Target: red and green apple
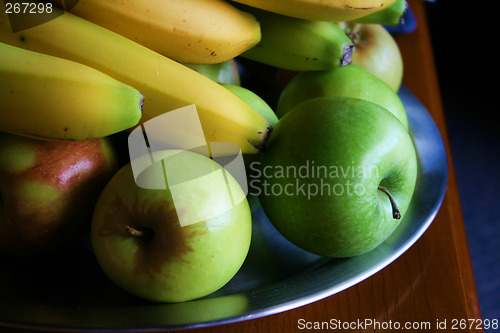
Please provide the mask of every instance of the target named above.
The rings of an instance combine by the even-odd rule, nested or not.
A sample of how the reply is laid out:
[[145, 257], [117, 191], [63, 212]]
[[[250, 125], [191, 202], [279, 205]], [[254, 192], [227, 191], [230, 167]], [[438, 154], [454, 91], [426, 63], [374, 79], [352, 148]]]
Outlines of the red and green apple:
[[83, 236], [89, 231], [94, 206], [101, 191], [118, 167], [116, 152], [110, 140], [106, 138], [83, 141], [44, 141], [0, 132], [0, 253], [8, 255], [32, 255], [56, 249]]

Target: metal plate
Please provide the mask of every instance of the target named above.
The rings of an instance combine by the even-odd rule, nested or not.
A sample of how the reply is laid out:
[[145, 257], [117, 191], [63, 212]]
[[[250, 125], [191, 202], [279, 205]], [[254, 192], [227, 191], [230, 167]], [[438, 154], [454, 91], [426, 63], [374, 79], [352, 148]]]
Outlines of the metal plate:
[[29, 328], [77, 330], [151, 330], [189, 328], [222, 324], [252, 319], [285, 311], [317, 301], [346, 289], [373, 275], [391, 263], [416, 242], [432, 222], [443, 200], [446, 188], [448, 167], [445, 148], [438, 128], [425, 108], [408, 89], [402, 87], [399, 93], [407, 110], [411, 131], [419, 157], [419, 172], [416, 190], [406, 217], [394, 234], [384, 243], [371, 252], [357, 257], [345, 259], [328, 259], [305, 252], [286, 241], [270, 224], [261, 209], [254, 213], [254, 234], [248, 258], [239, 272], [227, 285], [217, 292], [203, 299], [177, 304], [159, 304], [146, 302], [133, 297], [114, 286], [104, 275], [98, 266], [91, 251], [83, 246], [76, 246], [74, 251], [67, 251], [44, 261], [38, 260], [27, 263], [4, 259], [0, 269], [0, 324]]

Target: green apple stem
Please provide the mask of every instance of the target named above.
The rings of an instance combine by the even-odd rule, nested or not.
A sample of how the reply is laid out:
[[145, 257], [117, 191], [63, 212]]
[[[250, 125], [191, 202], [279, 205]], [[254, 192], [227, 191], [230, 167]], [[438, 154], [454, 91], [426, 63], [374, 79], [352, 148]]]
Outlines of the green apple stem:
[[144, 236], [144, 231], [139, 230], [134, 228], [134, 227], [127, 225], [126, 227], [126, 231], [132, 236], [139, 237]]
[[394, 199], [388, 190], [384, 187], [379, 185], [378, 188], [379, 190], [383, 192], [388, 196], [391, 203], [393, 214], [393, 218], [396, 219], [401, 219], [401, 214], [396, 203]]

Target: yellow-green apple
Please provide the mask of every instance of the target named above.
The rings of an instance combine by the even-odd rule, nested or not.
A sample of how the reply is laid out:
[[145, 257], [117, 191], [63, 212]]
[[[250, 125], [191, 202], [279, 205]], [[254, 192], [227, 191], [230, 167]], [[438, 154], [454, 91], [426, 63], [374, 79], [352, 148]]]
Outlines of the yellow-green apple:
[[116, 153], [110, 140], [106, 138], [83, 141], [68, 142], [64, 141], [43, 141], [0, 132], [0, 253], [8, 255], [32, 255], [54, 250], [83, 236], [89, 231], [94, 206], [101, 191], [118, 167]]
[[405, 108], [398, 94], [387, 84], [381, 79], [360, 66], [352, 64], [331, 70], [302, 72], [293, 77], [285, 87], [280, 97], [277, 107], [277, 115], [281, 117], [294, 107], [302, 102], [316, 97], [329, 96], [343, 96], [359, 98], [375, 103], [383, 107], [392, 113], [408, 128], [408, 121]]
[[380, 24], [365, 24], [349, 22], [339, 22], [338, 24], [351, 39], [354, 44], [354, 50], [352, 54], [351, 64], [355, 64], [364, 68], [383, 80], [397, 92], [402, 82], [403, 74], [403, 60], [398, 46], [391, 34]]
[[149, 163], [151, 156], [144, 156], [141, 162], [134, 160], [120, 169], [106, 186], [98, 200], [92, 222], [91, 234], [92, 246], [98, 262], [107, 276], [124, 290], [142, 299], [159, 302], [181, 302], [203, 297], [221, 288], [237, 273], [248, 253], [251, 235], [251, 213], [243, 190], [234, 177], [209, 157], [191, 151], [165, 150], [152, 153], [154, 163], [140, 171], [134, 170], [135, 166]]
[[284, 237], [299, 247], [316, 254], [331, 257], [350, 257], [368, 252], [386, 240], [400, 224], [405, 215], [414, 191], [417, 175], [417, 156], [409, 132], [393, 114], [376, 104], [352, 97], [329, 96], [311, 99], [300, 104], [285, 115], [278, 123], [268, 145], [268, 149], [260, 155], [259, 177], [260, 199], [263, 209], [270, 221]]

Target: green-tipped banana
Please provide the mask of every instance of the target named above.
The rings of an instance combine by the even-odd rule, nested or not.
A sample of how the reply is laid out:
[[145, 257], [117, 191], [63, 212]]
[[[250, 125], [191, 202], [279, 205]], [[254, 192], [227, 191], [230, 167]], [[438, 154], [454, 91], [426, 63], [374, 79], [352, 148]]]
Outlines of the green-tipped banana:
[[139, 91], [112, 78], [94, 69], [78, 63], [0, 43], [0, 131], [31, 137], [50, 140], [84, 140], [108, 136], [136, 125], [140, 121], [143, 96]]
[[245, 52], [240, 56], [269, 65], [284, 69], [298, 71], [323, 70], [337, 68], [351, 63], [351, 54], [353, 50], [353, 43], [339, 27], [329, 22], [312, 21], [294, 18], [246, 6], [238, 6], [238, 8], [248, 11], [254, 15], [260, 23], [262, 35], [261, 40], [256, 46]]
[[[112, 77], [141, 91], [144, 95], [144, 105], [140, 124], [170, 111], [195, 104], [206, 142], [229, 142], [239, 145], [243, 153], [256, 153], [264, 147], [272, 128], [264, 118], [229, 91], [210, 79], [183, 65], [157, 53], [127, 38], [67, 12], [58, 11], [59, 16], [47, 22], [19, 32], [13, 33], [9, 25], [9, 20], [5, 12], [5, 6], [0, 1], [0, 42], [78, 62], [94, 68]], [[167, 137], [156, 138], [168, 145], [172, 144]], [[38, 20], [37, 14], [26, 16], [25, 20]], [[54, 12], [59, 10], [54, 7]]]
[[408, 7], [407, 0], [397, 0], [394, 4], [387, 8], [381, 11], [376, 12], [351, 21], [352, 22], [368, 24], [380, 24], [390, 26], [395, 26], [403, 24], [404, 15]]

